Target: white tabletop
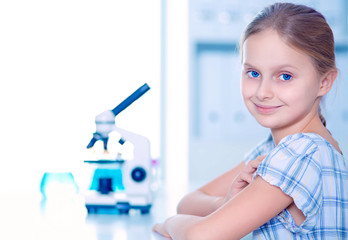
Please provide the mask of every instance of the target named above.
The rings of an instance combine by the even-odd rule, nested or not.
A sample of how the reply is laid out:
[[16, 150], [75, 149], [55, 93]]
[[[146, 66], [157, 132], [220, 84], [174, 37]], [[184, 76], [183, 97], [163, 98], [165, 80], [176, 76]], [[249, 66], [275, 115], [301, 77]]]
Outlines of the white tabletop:
[[[75, 240], [79, 239], [88, 240], [169, 240], [152, 231], [152, 226], [156, 223], [164, 221], [168, 217], [175, 214], [177, 202], [178, 203], [185, 191], [164, 191], [163, 189], [156, 194], [150, 214], [142, 214], [136, 210], [132, 210], [127, 214], [88, 214], [84, 204], [84, 200], [82, 196], [77, 194], [72, 197], [63, 196], [52, 199], [44, 200], [40, 192], [34, 193], [0, 193], [0, 239], [13, 240], [23, 239], [48, 240]], [[250, 240], [252, 235], [249, 235], [242, 240]]]
[[72, 239], [95, 240], [136, 240], [140, 239], [145, 240], [158, 240], [167, 239], [157, 234], [152, 231], [152, 226], [156, 223], [163, 221], [168, 213], [168, 207], [166, 203], [164, 194], [156, 198], [149, 214], [142, 214], [138, 211], [132, 209], [129, 214], [87, 214], [82, 197], [78, 195], [73, 198], [68, 199], [63, 197], [55, 199], [43, 200], [39, 193], [0, 193], [0, 206], [2, 209], [0, 215], [0, 239], [61, 239], [68, 240]]

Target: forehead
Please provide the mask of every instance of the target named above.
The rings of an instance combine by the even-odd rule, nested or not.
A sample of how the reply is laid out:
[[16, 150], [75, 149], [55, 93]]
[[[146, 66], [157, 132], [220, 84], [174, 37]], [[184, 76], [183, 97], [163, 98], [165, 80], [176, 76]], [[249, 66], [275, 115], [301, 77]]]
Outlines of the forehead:
[[300, 67], [304, 67], [313, 66], [311, 58], [306, 54], [286, 44], [276, 31], [268, 29], [259, 33], [252, 35], [245, 40], [243, 47], [243, 64], [247, 63], [256, 66], [261, 66], [270, 67], [278, 65], [292, 65]]

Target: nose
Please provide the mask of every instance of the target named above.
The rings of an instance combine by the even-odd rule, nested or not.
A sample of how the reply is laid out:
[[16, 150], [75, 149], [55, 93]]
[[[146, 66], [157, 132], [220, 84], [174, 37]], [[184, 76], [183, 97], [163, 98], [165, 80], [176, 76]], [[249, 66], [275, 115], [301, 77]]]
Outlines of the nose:
[[259, 83], [259, 85], [257, 89], [256, 96], [259, 99], [257, 100], [263, 101], [269, 99], [271, 99], [273, 96], [274, 95], [272, 85], [272, 80], [270, 79], [261, 79]]

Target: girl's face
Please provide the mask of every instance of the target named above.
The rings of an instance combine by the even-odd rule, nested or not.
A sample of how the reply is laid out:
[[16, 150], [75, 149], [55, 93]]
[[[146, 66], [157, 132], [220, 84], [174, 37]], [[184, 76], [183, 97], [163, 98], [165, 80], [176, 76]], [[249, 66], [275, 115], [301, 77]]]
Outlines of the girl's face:
[[273, 129], [287, 129], [291, 131], [301, 131], [317, 112], [320, 99], [320, 78], [309, 56], [287, 45], [280, 37], [277, 32], [269, 29], [251, 36], [244, 42], [243, 49], [243, 59], [241, 88], [244, 101], [249, 111], [262, 126]]

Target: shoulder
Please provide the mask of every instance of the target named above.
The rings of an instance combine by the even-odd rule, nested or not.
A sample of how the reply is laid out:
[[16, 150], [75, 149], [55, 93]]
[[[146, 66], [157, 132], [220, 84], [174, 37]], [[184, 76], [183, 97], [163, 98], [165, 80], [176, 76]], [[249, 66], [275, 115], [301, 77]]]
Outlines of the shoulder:
[[296, 156], [310, 153], [314, 151], [318, 150], [318, 145], [321, 145], [324, 141], [324, 139], [323, 139], [316, 134], [308, 133], [295, 133], [297, 134], [290, 135], [282, 139], [275, 149], [275, 152], [280, 151], [286, 152], [291, 155]]
[[310, 156], [313, 160], [317, 159], [318, 160], [326, 160], [322, 157], [329, 158], [343, 158], [342, 154], [337, 151], [334, 146], [321, 136], [315, 133], [295, 133], [297, 134], [290, 135], [282, 139], [278, 145], [270, 153], [270, 155], [278, 155], [298, 157], [303, 156], [301, 157], [306, 157]]
[[[285, 224], [286, 228], [305, 233], [314, 228], [318, 222], [321, 215], [319, 214], [323, 205], [329, 189], [335, 189], [336, 184], [342, 184], [342, 181], [337, 179], [346, 177], [346, 168], [344, 165], [343, 156], [339, 154], [331, 144], [318, 134], [312, 133], [297, 133], [283, 138], [280, 142], [267, 156], [260, 164], [254, 176], [254, 180], [257, 175], [270, 184], [279, 187], [284, 193], [292, 198], [297, 208], [300, 209], [306, 218], [305, 222], [298, 227], [294, 223], [290, 215], [285, 210], [280, 214], [278, 219]], [[337, 194], [333, 197], [329, 199], [337, 199]]]
[[273, 174], [279, 175], [283, 175], [296, 174], [298, 178], [299, 173], [305, 174], [309, 167], [320, 175], [321, 168], [320, 164], [320, 160], [319, 145], [324, 141], [314, 134], [300, 133], [295, 133], [297, 134], [290, 135], [282, 139], [279, 143], [267, 156], [261, 163], [258, 169], [258, 173], [261, 175], [266, 173], [274, 172]]
[[[272, 185], [279, 187], [284, 193], [292, 198], [295, 204], [302, 212], [306, 217], [306, 222], [302, 227], [308, 229], [312, 229], [318, 219], [317, 213], [319, 212], [322, 201], [322, 166], [321, 161], [320, 146], [325, 140], [314, 134], [300, 133], [284, 137], [280, 142], [259, 165], [254, 177], [259, 176]], [[286, 212], [283, 212], [283, 218]], [[291, 222], [289, 218], [287, 221]]]

